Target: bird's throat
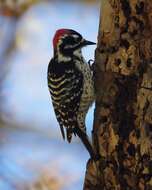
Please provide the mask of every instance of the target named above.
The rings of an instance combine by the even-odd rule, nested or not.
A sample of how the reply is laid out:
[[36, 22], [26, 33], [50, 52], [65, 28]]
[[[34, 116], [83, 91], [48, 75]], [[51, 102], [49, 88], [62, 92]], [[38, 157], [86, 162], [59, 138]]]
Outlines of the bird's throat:
[[79, 50], [76, 50], [72, 53], [74, 54], [67, 55], [63, 55], [65, 54], [59, 53], [57, 54], [57, 58], [59, 62], [68, 62], [72, 60], [74, 58], [81, 60], [82, 58], [82, 52], [79, 48]]

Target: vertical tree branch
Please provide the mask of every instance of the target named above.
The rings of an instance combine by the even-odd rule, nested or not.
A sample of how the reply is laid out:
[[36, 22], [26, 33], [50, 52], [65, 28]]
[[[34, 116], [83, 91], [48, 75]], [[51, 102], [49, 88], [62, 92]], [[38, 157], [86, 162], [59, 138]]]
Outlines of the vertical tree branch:
[[98, 46], [96, 50], [95, 60], [95, 84], [97, 97], [96, 102], [95, 116], [93, 132], [94, 145], [96, 150], [101, 156], [100, 160], [96, 161], [90, 160], [87, 165], [84, 187], [85, 190], [101, 189], [106, 190], [152, 190], [152, 0], [101, 0], [102, 7], [100, 21], [98, 40]]

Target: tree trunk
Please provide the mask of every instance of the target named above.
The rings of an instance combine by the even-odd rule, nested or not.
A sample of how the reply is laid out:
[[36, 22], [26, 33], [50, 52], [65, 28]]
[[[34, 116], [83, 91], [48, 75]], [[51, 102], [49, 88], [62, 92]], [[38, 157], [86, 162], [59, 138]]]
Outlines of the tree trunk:
[[96, 99], [95, 117], [93, 131], [93, 140], [95, 149], [101, 156], [98, 161], [88, 160], [84, 186], [84, 190], [152, 190], [152, 0], [101, 0], [102, 6], [98, 39], [98, 46], [96, 50], [95, 61], [95, 85], [97, 98]]

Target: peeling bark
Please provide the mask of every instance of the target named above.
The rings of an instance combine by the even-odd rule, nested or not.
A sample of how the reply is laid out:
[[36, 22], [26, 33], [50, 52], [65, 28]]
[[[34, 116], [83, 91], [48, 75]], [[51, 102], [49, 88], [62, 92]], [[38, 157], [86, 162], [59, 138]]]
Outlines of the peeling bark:
[[101, 158], [97, 161], [89, 160], [87, 166], [84, 187], [85, 190], [152, 190], [152, 0], [101, 0], [102, 5], [98, 39], [98, 46], [96, 50], [95, 61], [95, 85], [97, 97], [96, 102], [94, 126], [93, 127], [93, 141], [96, 152], [100, 154]]

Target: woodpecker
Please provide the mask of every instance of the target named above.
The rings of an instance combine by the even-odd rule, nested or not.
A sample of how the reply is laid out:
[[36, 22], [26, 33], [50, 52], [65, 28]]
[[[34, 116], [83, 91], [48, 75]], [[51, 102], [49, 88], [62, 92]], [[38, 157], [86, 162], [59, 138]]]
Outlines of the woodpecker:
[[86, 131], [85, 122], [85, 118], [89, 108], [92, 104], [95, 98], [94, 88], [93, 73], [88, 63], [87, 64], [82, 55], [82, 48], [88, 45], [94, 45], [95, 43], [84, 39], [81, 34], [71, 29], [60, 29], [56, 31], [53, 40], [54, 57], [50, 61], [48, 67], [48, 87], [50, 92], [55, 114], [60, 127], [63, 138], [65, 140], [65, 129], [66, 131], [66, 138], [70, 144], [72, 138], [72, 134], [79, 136], [85, 146], [89, 152], [91, 157], [95, 156], [92, 146], [88, 138]]

